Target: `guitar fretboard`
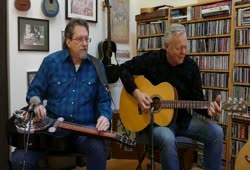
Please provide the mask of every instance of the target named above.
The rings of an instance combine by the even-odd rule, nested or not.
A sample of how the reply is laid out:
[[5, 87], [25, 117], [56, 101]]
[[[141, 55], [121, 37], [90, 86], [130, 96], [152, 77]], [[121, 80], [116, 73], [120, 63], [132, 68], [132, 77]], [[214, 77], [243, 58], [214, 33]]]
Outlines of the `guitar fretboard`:
[[206, 101], [194, 101], [178, 100], [179, 101], [175, 100], [166, 100], [162, 101], [161, 107], [164, 108], [180, 108], [197, 109], [208, 109], [210, 106], [210, 102]]

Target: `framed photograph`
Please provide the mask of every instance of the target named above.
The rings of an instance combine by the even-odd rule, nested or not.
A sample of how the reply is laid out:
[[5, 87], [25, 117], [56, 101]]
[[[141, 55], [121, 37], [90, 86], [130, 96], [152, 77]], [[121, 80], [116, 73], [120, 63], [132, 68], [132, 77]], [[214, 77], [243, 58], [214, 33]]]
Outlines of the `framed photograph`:
[[65, 0], [66, 4], [66, 19], [76, 18], [80, 18], [84, 19], [88, 21], [97, 23], [97, 0]]
[[30, 18], [18, 17], [18, 50], [21, 51], [49, 51], [49, 20], [45, 20], [39, 19]]
[[37, 72], [38, 71], [28, 71], [27, 74], [27, 86], [28, 88], [34, 78]]
[[110, 28], [111, 28], [111, 37], [112, 41], [119, 43], [128, 43], [129, 41], [129, 4], [129, 0], [110, 0], [110, 6], [112, 6], [111, 11], [111, 24], [112, 24]]

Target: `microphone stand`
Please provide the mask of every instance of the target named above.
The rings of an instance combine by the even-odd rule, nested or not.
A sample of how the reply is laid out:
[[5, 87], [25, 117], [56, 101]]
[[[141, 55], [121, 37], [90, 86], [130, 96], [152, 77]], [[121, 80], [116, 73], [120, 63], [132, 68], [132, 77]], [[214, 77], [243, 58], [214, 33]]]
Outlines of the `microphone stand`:
[[32, 111], [27, 112], [31, 115], [29, 115], [28, 126], [27, 137], [25, 146], [24, 157], [22, 165], [23, 163], [23, 170], [26, 170], [27, 166], [26, 168], [27, 155], [29, 142], [31, 127], [32, 120], [34, 113], [33, 109]]
[[153, 132], [154, 118], [154, 107], [152, 107], [150, 111], [150, 124], [151, 138], [151, 170], [155, 170], [154, 155], [154, 141]]

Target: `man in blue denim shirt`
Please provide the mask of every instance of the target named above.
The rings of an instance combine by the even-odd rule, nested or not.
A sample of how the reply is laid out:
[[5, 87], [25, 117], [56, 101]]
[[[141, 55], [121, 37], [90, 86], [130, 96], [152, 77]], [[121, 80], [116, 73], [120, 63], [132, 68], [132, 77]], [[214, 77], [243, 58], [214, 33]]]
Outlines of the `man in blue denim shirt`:
[[[68, 121], [75, 122], [84, 125], [94, 127], [99, 131], [106, 131], [110, 126], [110, 121], [112, 118], [112, 113], [110, 96], [100, 80], [93, 64], [88, 53], [88, 45], [91, 40], [89, 37], [89, 27], [86, 21], [79, 19], [73, 19], [66, 26], [65, 31], [64, 50], [53, 53], [46, 57], [44, 59], [39, 69], [28, 90], [26, 99], [28, 103], [32, 97], [36, 96], [40, 98], [41, 101], [45, 99], [47, 100], [47, 106], [40, 105], [34, 108], [35, 116], [32, 121], [36, 122], [39, 121], [47, 116], [54, 117], [63, 117]], [[87, 169], [94, 170], [102, 170], [106, 169], [106, 149], [105, 140], [86, 136], [77, 136], [72, 138], [71, 145], [73, 145], [75, 150], [87, 156]], [[47, 154], [31, 150], [28, 153], [27, 167], [31, 169], [38, 169], [38, 162], [41, 157]], [[23, 150], [16, 149], [12, 156], [12, 165], [13, 169], [20, 169], [20, 162], [22, 162], [23, 156]], [[104, 67], [100, 64], [102, 70], [104, 73]], [[33, 153], [33, 157], [29, 155]]]

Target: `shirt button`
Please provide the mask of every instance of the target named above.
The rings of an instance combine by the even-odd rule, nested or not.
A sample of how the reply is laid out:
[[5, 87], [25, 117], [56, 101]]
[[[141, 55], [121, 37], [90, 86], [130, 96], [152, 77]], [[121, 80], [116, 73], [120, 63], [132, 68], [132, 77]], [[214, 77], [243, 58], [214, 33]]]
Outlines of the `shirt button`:
[[74, 102], [71, 103], [74, 104]]
[[75, 92], [75, 90], [72, 91]]
[[58, 82], [58, 85], [60, 85], [60, 82]]
[[78, 79], [76, 78], [75, 76], [74, 80]]
[[73, 117], [72, 113], [70, 116], [71, 117]]
[[92, 82], [88, 82], [89, 86], [91, 83]]

